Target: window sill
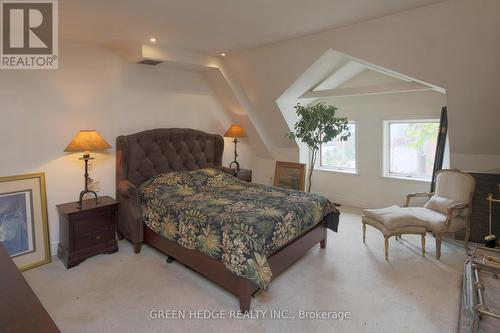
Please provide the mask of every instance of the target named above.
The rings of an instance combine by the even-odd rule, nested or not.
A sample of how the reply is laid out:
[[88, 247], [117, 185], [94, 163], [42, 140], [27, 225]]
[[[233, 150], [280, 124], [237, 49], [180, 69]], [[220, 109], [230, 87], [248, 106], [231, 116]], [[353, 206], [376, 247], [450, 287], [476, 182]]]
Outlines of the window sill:
[[429, 184], [431, 183], [431, 179], [419, 178], [414, 177], [410, 177], [391, 175], [382, 175], [381, 178], [388, 180], [400, 181], [404, 182], [408, 182], [420, 184]]
[[358, 174], [357, 170], [342, 170], [334, 168], [320, 167], [315, 167], [314, 169], [318, 171], [330, 172], [342, 174], [355, 175], [359, 176], [359, 172]]

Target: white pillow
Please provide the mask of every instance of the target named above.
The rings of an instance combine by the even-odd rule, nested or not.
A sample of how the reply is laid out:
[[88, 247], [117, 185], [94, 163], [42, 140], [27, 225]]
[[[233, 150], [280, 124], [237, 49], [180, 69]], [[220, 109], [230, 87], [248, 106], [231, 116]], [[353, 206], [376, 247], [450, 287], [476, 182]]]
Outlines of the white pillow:
[[[424, 206], [426, 208], [435, 211], [439, 212], [446, 215], [448, 206], [459, 203], [458, 201], [434, 195], [431, 198]], [[453, 210], [453, 217], [456, 217], [460, 212], [460, 210]]]

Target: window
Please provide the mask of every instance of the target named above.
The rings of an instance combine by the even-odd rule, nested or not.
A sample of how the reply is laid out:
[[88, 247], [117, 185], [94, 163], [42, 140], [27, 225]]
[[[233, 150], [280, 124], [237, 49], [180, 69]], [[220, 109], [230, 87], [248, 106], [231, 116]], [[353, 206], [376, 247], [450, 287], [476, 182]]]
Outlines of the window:
[[425, 180], [430, 180], [432, 176], [433, 167], [439, 127], [439, 120], [406, 120], [402, 121], [384, 121], [384, 176], [400, 178], [403, 177]]
[[356, 173], [356, 155], [355, 132], [355, 122], [349, 122], [348, 126], [350, 130], [351, 134], [347, 141], [342, 141], [338, 139], [334, 140], [322, 145], [320, 148], [320, 153], [319, 164], [320, 168], [352, 173]]

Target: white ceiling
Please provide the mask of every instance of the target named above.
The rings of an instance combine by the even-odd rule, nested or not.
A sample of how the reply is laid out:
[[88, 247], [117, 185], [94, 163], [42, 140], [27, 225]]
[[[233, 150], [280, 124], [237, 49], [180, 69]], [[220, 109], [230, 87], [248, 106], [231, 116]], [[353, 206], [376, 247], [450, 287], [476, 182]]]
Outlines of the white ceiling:
[[[357, 73], [356, 72], [349, 78], [342, 74], [343, 81], [337, 80], [338, 84], [334, 86], [329, 86], [324, 89], [315, 89], [311, 92], [318, 94], [320, 98], [330, 98], [376, 95], [392, 93], [404, 93], [421, 91], [426, 90], [432, 90], [442, 92], [429, 85], [418, 82], [409, 78], [401, 77], [381, 72], [352, 61], [348, 63], [356, 63], [364, 69]], [[346, 66], [335, 72], [323, 82], [320, 86], [328, 81], [333, 82], [337, 76], [337, 72], [341, 72]]]
[[284, 0], [123, 0], [64, 0], [59, 2], [60, 10], [60, 34], [62, 38], [92, 42], [105, 43], [145, 42], [149, 36], [159, 37], [159, 45], [185, 48], [215, 54], [221, 51], [235, 51], [292, 38], [323, 30], [355, 23], [438, 2], [443, 0]]
[[335, 88], [339, 89], [352, 88], [368, 87], [400, 83], [408, 81], [401, 78], [381, 73], [365, 67], [365, 70], [358, 74], [354, 76], [349, 80]]

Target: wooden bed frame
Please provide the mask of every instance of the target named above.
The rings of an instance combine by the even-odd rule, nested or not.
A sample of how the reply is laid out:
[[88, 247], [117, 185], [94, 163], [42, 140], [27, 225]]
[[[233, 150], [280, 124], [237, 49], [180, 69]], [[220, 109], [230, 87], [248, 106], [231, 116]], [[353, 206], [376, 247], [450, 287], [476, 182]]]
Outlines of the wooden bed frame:
[[[226, 268], [224, 264], [200, 252], [182, 247], [175, 242], [166, 239], [155, 233], [144, 225], [138, 197], [138, 186], [148, 180], [161, 173], [208, 168], [216, 168], [234, 176], [234, 170], [222, 167], [222, 158], [224, 143], [222, 136], [191, 129], [155, 129], [118, 137], [116, 141], [117, 151], [116, 185], [119, 204], [118, 217], [118, 239], [126, 238], [133, 243], [135, 253], [140, 253], [142, 242], [150, 245], [194, 270], [239, 297], [241, 311], [249, 311], [251, 296], [260, 289], [255, 283], [245, 278], [237, 276]], [[327, 226], [326, 217], [310, 229], [267, 257], [274, 278], [297, 260], [319, 242], [321, 247], [325, 249], [327, 241]]]
[[[185, 248], [174, 242], [160, 236], [144, 225], [144, 243], [145, 243], [157, 249], [168, 256], [191, 268], [238, 297], [240, 304], [240, 310], [244, 312], [249, 311], [251, 298], [260, 288], [253, 282], [245, 278], [236, 275], [225, 267], [224, 264], [198, 251]], [[271, 254], [267, 259], [273, 274], [273, 279], [289, 267], [315, 245], [319, 243], [321, 249], [325, 249], [327, 242], [327, 231], [326, 222], [322, 221], [313, 227], [300, 236], [296, 238], [280, 249]], [[140, 252], [140, 245], [134, 244], [134, 252]], [[118, 232], [118, 238], [121, 240], [125, 238]]]

